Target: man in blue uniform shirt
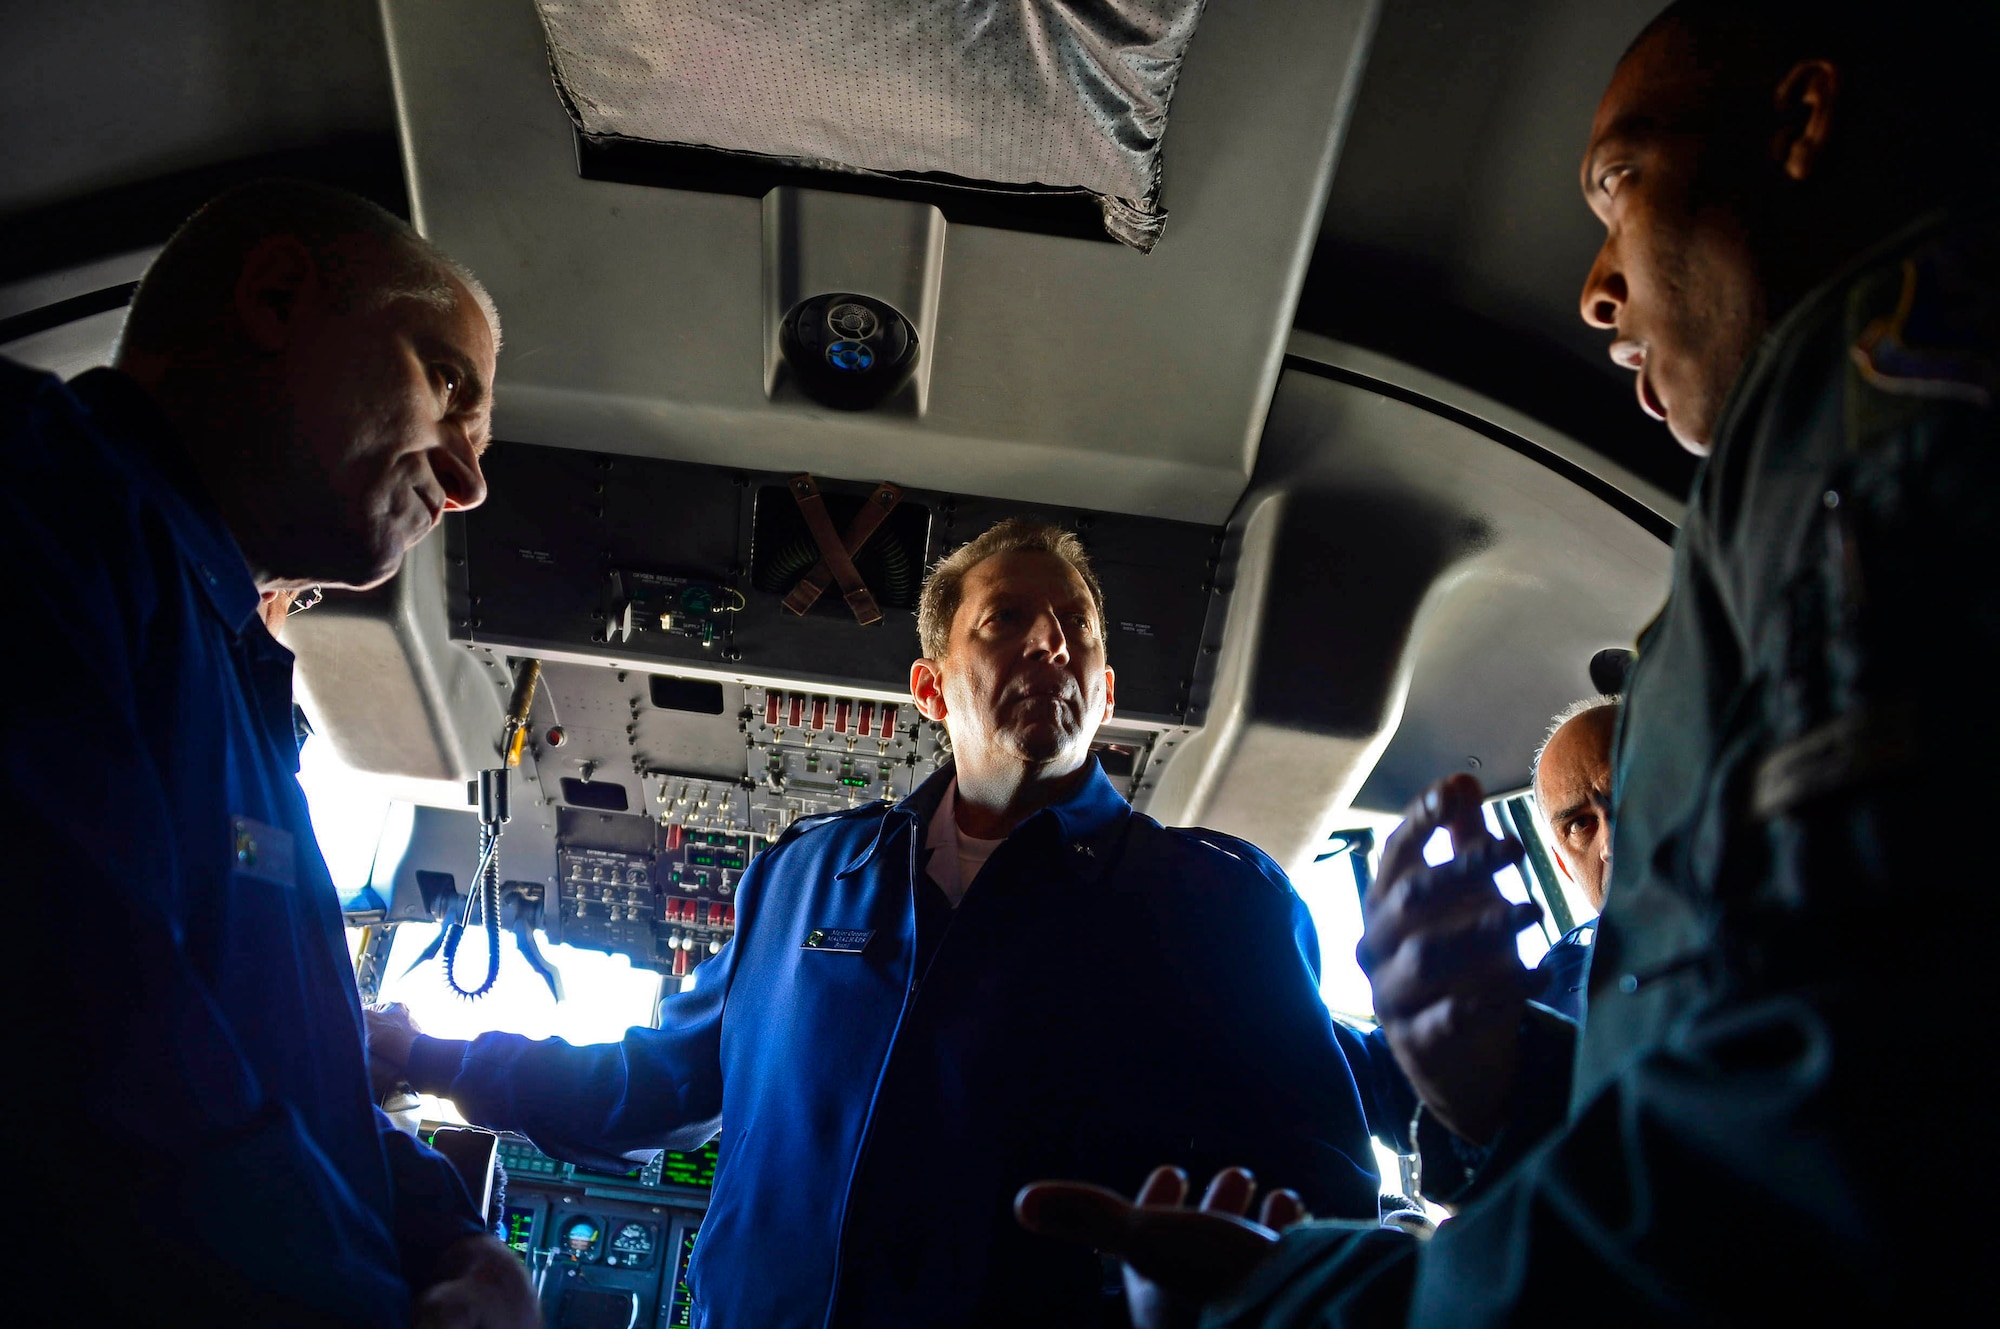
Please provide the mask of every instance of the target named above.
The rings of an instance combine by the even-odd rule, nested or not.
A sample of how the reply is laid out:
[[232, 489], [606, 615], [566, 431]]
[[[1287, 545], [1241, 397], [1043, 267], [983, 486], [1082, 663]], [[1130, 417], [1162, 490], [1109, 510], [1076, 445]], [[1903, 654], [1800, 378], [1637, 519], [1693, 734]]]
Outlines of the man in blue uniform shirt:
[[1208, 831], [1167, 829], [1129, 807], [1091, 756], [1091, 740], [1115, 703], [1101, 592], [1075, 535], [1010, 520], [941, 562], [925, 585], [911, 689], [921, 712], [947, 729], [954, 758], [901, 805], [875, 804], [798, 827], [754, 862], [739, 888], [737, 938], [662, 1010], [662, 1025], [596, 1048], [489, 1033], [470, 1044], [415, 1036], [405, 1016], [371, 1017], [371, 1050], [419, 1089], [448, 1096], [475, 1122], [523, 1131], [548, 1152], [583, 1160], [722, 1137], [718, 1175], [690, 1277], [700, 1323], [715, 1326], [1093, 1325], [1124, 1320], [1097, 1256], [1021, 1232], [1009, 1214], [1014, 1191], [1036, 1177], [1074, 1173], [1130, 1187], [1162, 1158], [1203, 1174], [1237, 1163], [1286, 1180], [1315, 1212], [1374, 1220], [1379, 1200], [1364, 1092], [1348, 1064], [1385, 1053], [1332, 1024], [1317, 992], [1317, 947], [1310, 921], [1281, 870], [1250, 845]]
[[[1551, 836], [1555, 867], [1581, 892], [1594, 915], [1602, 912], [1607, 892], [1610, 863], [1611, 775], [1615, 733], [1622, 705], [1619, 697], [1603, 695], [1581, 700], [1559, 713], [1535, 758], [1530, 779], [1536, 802]], [[1594, 919], [1571, 927], [1536, 967], [1544, 985], [1532, 999], [1581, 1023], [1588, 967], [1596, 930]]]
[[116, 1275], [67, 1279], [79, 1323], [528, 1325], [535, 1312], [519, 1263], [487, 1234], [446, 1161], [393, 1130], [370, 1100], [360, 1017], [338, 907], [295, 776], [290, 657], [259, 618], [260, 599], [311, 583], [364, 587], [384, 581], [445, 510], [478, 504], [497, 328], [477, 286], [400, 222], [360, 199], [314, 186], [270, 181], [231, 192], [198, 213], [162, 251], [135, 296], [116, 363], [67, 383], [0, 361], [0, 432], [9, 482], [0, 493], [0, 614], [21, 654], [0, 790], [18, 916], [11, 982], [36, 1003], [15, 1072], [38, 1106], [12, 1166], [38, 1225], [54, 1225], [77, 1258], [108, 1260]]

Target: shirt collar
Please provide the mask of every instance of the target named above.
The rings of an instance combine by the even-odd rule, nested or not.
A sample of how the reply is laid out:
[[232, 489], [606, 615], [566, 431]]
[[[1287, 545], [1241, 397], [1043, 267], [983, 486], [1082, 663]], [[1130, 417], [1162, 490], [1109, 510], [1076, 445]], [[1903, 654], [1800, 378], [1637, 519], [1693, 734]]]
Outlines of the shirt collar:
[[148, 392], [130, 377], [115, 369], [99, 368], [78, 376], [66, 386], [97, 424], [99, 437], [134, 461], [138, 479], [154, 488], [164, 520], [188, 559], [194, 578], [216, 612], [233, 633], [241, 634], [257, 612], [261, 598], [245, 558], [214, 505], [187, 450], [170, 421]]
[[[1115, 856], [1116, 845], [1132, 810], [1092, 755], [1086, 776], [1064, 799], [1035, 813], [1014, 830], [1013, 836], [1039, 826], [1049, 826], [1063, 849], [1064, 860], [1078, 873], [1093, 880], [1107, 869]], [[900, 832], [928, 825], [955, 780], [955, 770], [947, 761], [884, 817], [873, 840], [859, 858], [842, 871], [843, 876], [861, 869]]]

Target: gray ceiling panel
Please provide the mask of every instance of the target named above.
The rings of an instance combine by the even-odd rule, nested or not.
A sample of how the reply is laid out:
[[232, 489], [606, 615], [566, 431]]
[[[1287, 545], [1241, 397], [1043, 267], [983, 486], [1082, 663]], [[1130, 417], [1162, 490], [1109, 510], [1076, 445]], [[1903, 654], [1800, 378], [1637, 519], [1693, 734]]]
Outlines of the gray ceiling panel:
[[1238, 3], [1209, 10], [1175, 93], [1163, 198], [1174, 224], [1150, 257], [1102, 243], [959, 224], [948, 228], [928, 410], [920, 420], [836, 413], [767, 399], [764, 386], [760, 207], [756, 199], [580, 180], [570, 124], [553, 89], [533, 5], [462, 0], [390, 0], [385, 9], [414, 209], [421, 227], [480, 274], [496, 296], [509, 332], [499, 378], [496, 428], [525, 441], [779, 470], [797, 469], [1032, 501], [1067, 502], [1082, 491], [1097, 508], [1219, 523], [1236, 503], [1250, 472], [1311, 237], [1376, 8], [1368, 0]]

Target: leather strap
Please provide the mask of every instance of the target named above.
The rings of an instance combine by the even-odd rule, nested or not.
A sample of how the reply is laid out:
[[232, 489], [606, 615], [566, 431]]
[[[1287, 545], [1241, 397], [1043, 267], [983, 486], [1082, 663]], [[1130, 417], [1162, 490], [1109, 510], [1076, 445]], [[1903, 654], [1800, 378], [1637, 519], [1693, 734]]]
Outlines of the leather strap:
[[808, 473], [793, 477], [789, 487], [823, 556], [784, 599], [786, 609], [803, 616], [834, 581], [838, 581], [848, 605], [861, 625], [877, 623], [883, 618], [878, 605], [852, 562], [900, 501], [903, 491], [894, 483], [882, 482], [858, 511], [843, 537], [836, 537], [815, 481]]

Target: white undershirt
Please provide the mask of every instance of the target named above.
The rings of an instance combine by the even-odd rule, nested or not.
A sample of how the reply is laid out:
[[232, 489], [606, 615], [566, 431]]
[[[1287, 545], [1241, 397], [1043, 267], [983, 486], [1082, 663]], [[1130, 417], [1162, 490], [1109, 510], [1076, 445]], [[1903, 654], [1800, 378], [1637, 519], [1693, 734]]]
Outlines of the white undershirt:
[[959, 828], [956, 818], [956, 780], [945, 791], [931, 822], [926, 837], [926, 847], [932, 851], [928, 863], [928, 874], [944, 893], [953, 909], [959, 905], [969, 887], [994, 852], [1007, 838], [986, 839], [969, 836]]

